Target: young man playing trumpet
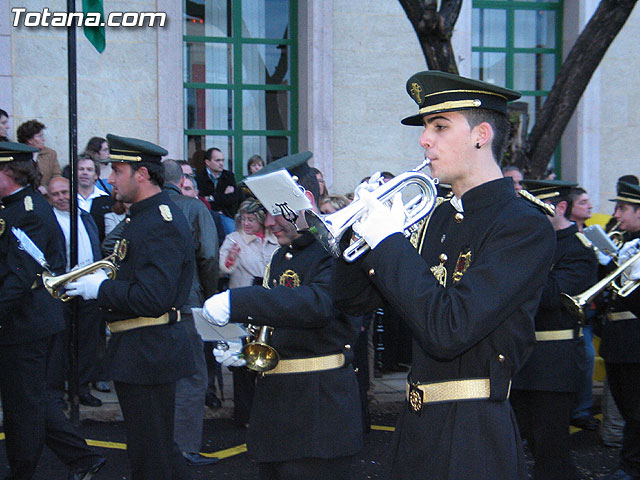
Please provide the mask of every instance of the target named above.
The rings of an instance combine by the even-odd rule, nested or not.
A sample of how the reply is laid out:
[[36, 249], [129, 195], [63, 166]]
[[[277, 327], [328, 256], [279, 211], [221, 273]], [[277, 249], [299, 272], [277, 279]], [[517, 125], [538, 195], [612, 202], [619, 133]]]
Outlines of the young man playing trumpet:
[[391, 304], [413, 334], [412, 368], [407, 381], [407, 408], [398, 421], [392, 447], [391, 479], [527, 479], [526, 463], [515, 419], [508, 399], [512, 377], [526, 359], [535, 341], [533, 319], [555, 247], [554, 231], [539, 208], [516, 195], [511, 178], [503, 178], [499, 164], [509, 126], [505, 115], [507, 102], [520, 96], [517, 92], [451, 74], [429, 71], [416, 73], [407, 81], [407, 91], [419, 107], [417, 114], [404, 119], [401, 123], [423, 127], [420, 143], [431, 162], [431, 175], [452, 186], [453, 196], [436, 207], [415, 249], [403, 234], [405, 214], [395, 201], [391, 210], [366, 191], [359, 193], [368, 213], [353, 226], [372, 250], [352, 265], [339, 260], [335, 283], [337, 307], [354, 315], [373, 310], [383, 298]]
[[[640, 478], [640, 288], [624, 298], [613, 294], [612, 311], [607, 314], [607, 319], [602, 328], [602, 341], [600, 347], [600, 354], [605, 361], [609, 386], [616, 404], [625, 422], [620, 469], [609, 478], [619, 480], [627, 480]], [[620, 223], [619, 229], [626, 232], [625, 237], [628, 241], [621, 247], [618, 257], [618, 265], [640, 253], [640, 187], [626, 182], [617, 182], [617, 196], [613, 199], [616, 203], [613, 217]], [[626, 279], [631, 282], [640, 282], [640, 259], [625, 271]]]

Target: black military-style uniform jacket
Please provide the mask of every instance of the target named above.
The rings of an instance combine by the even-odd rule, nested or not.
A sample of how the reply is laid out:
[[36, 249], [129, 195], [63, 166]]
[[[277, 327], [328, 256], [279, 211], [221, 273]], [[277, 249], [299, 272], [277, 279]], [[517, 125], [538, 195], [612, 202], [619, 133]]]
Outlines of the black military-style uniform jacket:
[[353, 357], [351, 349], [358, 335], [358, 326], [334, 309], [330, 292], [331, 271], [334, 260], [308, 232], [286, 246], [275, 251], [265, 277], [269, 289], [259, 286], [231, 289], [231, 321], [275, 327], [268, 343], [278, 351], [280, 359], [305, 358], [340, 353], [345, 354], [346, 364], [343, 368], [316, 372], [265, 375], [258, 378], [253, 405], [247, 442], [249, 454], [258, 462], [278, 462], [308, 457], [329, 458], [353, 455], [362, 448], [362, 431], [359, 392], [351, 361]]
[[30, 186], [26, 187], [2, 199], [0, 211], [0, 345], [7, 345], [27, 343], [58, 333], [65, 328], [62, 312], [62, 303], [51, 296], [43, 286], [40, 276], [44, 269], [24, 251], [18, 248], [18, 242], [11, 230], [12, 226], [23, 230], [44, 254], [52, 272], [56, 274], [63, 273], [65, 269], [64, 238], [51, 208], [42, 195]]
[[[640, 363], [640, 288], [638, 288], [625, 299], [612, 293], [611, 308], [611, 313], [630, 312], [635, 315], [635, 319], [618, 320], [612, 321], [607, 319], [603, 324], [602, 329], [601, 342], [599, 352], [603, 359], [609, 363]], [[628, 234], [628, 242], [640, 237], [640, 231], [634, 233]]]
[[[103, 281], [97, 299], [105, 321], [112, 325], [120, 321], [141, 317], [158, 317], [168, 312], [173, 322], [177, 319], [176, 311], [180, 309], [188, 296], [194, 271], [194, 256], [191, 235], [185, 217], [164, 191], [146, 199], [133, 204], [130, 210], [130, 221], [124, 229], [122, 238], [116, 247], [118, 271], [115, 279]], [[194, 373], [190, 343], [181, 322], [165, 325], [149, 326], [112, 334], [107, 350], [106, 361], [108, 372], [113, 380], [127, 383], [145, 385], [170, 383]]]
[[576, 295], [583, 292], [596, 282], [597, 274], [597, 259], [592, 248], [579, 239], [577, 226], [574, 225], [556, 232], [557, 243], [553, 261], [553, 265], [542, 294], [538, 311], [535, 317], [536, 332], [547, 332], [565, 330], [574, 330], [574, 339], [537, 341], [532, 354], [514, 378], [512, 389], [564, 392], [576, 392], [580, 387], [581, 380], [584, 376], [584, 338], [579, 336], [580, 321], [563, 306], [561, 294]]
[[484, 378], [490, 380], [490, 399], [424, 404], [419, 415], [406, 410], [398, 421], [392, 449], [392, 478], [476, 479], [485, 478], [510, 480], [527, 477], [526, 465], [513, 411], [506, 400], [512, 378], [530, 353], [535, 341], [533, 318], [548, 274], [555, 245], [555, 235], [549, 222], [538, 208], [516, 195], [510, 179], [498, 179], [470, 189], [461, 198], [465, 212], [457, 212], [449, 200], [434, 209], [424, 236], [417, 244], [420, 254], [401, 233], [390, 236], [354, 265], [338, 262], [336, 281], [336, 305], [348, 313], [371, 311], [378, 304], [381, 293], [411, 329], [413, 340], [411, 381], [421, 383]]

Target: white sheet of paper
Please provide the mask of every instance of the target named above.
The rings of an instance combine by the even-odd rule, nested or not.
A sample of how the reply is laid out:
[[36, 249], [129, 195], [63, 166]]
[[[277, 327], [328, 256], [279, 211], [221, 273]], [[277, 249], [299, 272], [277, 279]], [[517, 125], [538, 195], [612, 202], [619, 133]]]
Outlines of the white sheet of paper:
[[281, 170], [260, 176], [246, 178], [244, 181], [247, 187], [252, 191], [268, 212], [274, 215], [281, 215], [281, 209], [276, 205], [286, 203], [291, 210], [298, 211], [310, 209], [312, 208], [311, 202], [304, 193], [300, 186], [298, 186], [287, 170]]
[[202, 313], [202, 308], [192, 308], [192, 312], [196, 329], [202, 338], [203, 341], [225, 341], [238, 340], [241, 338], [249, 335], [241, 324], [230, 323], [222, 327], [211, 325], [204, 317]]

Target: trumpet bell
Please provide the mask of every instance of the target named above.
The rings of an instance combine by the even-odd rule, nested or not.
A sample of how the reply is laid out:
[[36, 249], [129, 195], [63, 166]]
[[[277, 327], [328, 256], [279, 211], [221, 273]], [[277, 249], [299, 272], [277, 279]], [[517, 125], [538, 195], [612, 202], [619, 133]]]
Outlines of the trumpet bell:
[[271, 370], [279, 363], [279, 356], [276, 350], [268, 344], [260, 342], [253, 342], [244, 346], [242, 352], [244, 355], [246, 363], [246, 367], [257, 372], [263, 372]]

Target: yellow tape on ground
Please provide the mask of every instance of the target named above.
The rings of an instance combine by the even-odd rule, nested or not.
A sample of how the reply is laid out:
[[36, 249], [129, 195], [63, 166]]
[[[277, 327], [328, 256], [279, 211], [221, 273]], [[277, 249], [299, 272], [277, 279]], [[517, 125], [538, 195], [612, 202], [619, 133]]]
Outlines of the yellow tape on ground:
[[97, 440], [85, 439], [86, 443], [91, 446], [101, 447], [102, 448], [117, 449], [126, 450], [126, 444], [122, 443], [115, 442], [101, 441]]
[[371, 430], [388, 431], [395, 431], [395, 427], [373, 425], [372, 425], [370, 426]]
[[228, 449], [222, 450], [216, 452], [206, 453], [202, 453], [200, 454], [206, 457], [215, 457], [221, 459], [227, 458], [232, 456], [241, 454], [247, 452], [247, 448], [246, 444], [242, 444], [235, 447], [232, 447]]

